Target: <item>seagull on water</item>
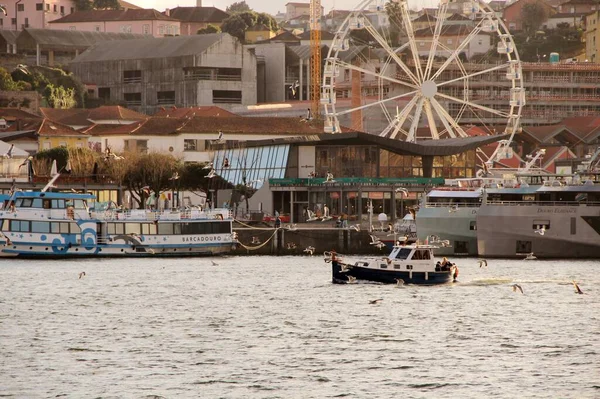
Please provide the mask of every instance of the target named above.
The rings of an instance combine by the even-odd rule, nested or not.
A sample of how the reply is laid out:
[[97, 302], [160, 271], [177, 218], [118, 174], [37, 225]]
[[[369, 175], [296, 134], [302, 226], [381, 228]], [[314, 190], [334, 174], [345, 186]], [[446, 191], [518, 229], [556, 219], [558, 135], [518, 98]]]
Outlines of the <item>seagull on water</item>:
[[383, 299], [381, 298], [379, 299], [369, 300], [369, 304], [377, 304], [381, 301], [383, 301]]
[[313, 255], [313, 254], [315, 250], [316, 249], [312, 246], [310, 246], [306, 248], [302, 251], [304, 252], [310, 254], [308, 255]]
[[523, 260], [537, 260], [537, 258], [532, 251], [531, 253], [527, 255], [527, 257]]
[[479, 266], [480, 268], [484, 266], [486, 267], [488, 266], [487, 261], [486, 259], [482, 259], [478, 261]]
[[512, 286], [513, 292], [516, 292], [518, 289], [523, 295], [523, 290], [521, 286], [517, 284], [513, 284]]
[[356, 277], [352, 276], [347, 276], [348, 282], [348, 284], [352, 284], [356, 283]]
[[577, 281], [573, 280], [572, 283], [575, 289], [575, 293], [580, 294], [584, 294], [584, 293], [580, 288], [576, 282]]
[[404, 280], [400, 279], [395, 279], [396, 281], [396, 286], [399, 287], [403, 286], [404, 284]]
[[217, 266], [220, 265], [216, 262], [212, 260], [211, 261], [212, 266]]
[[79, 279], [80, 279], [86, 275], [85, 271], [83, 271], [79, 273]]
[[295, 243], [291, 242], [288, 242], [286, 246], [288, 250], [292, 250], [297, 248], [295, 247], [297, 247]]

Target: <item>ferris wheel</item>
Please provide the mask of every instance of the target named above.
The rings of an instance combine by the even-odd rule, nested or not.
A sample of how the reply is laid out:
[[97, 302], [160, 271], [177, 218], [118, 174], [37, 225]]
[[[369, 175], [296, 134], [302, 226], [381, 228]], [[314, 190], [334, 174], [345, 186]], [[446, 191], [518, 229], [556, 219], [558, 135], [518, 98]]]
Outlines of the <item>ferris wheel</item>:
[[428, 139], [452, 138], [486, 134], [506, 133], [511, 135], [509, 139], [502, 141], [490, 159], [510, 158], [512, 137], [518, 132], [521, 113], [525, 100], [521, 63], [512, 36], [503, 22], [487, 4], [478, 0], [455, 3], [442, 0], [434, 13], [417, 13], [418, 0], [364, 0], [347, 17], [335, 33], [324, 65], [321, 98], [325, 120], [325, 133], [339, 133], [341, 125], [391, 138], [412, 142]]

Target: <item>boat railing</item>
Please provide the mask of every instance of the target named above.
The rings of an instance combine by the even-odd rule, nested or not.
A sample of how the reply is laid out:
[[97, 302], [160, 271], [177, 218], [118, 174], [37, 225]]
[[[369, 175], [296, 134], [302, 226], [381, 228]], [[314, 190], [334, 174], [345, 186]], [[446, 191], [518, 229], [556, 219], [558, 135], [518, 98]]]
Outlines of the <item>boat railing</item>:
[[146, 220], [196, 220], [203, 219], [232, 220], [232, 212], [228, 209], [215, 208], [215, 209], [206, 210], [194, 209], [172, 210], [154, 211], [156, 210], [122, 210], [112, 209], [96, 212], [92, 212], [92, 217], [102, 220], [129, 220], [133, 221]]
[[482, 204], [478, 201], [476, 202], [465, 203], [449, 202], [429, 202], [425, 203], [425, 207], [428, 208], [435, 208], [454, 207], [463, 208], [474, 207], [478, 207]]
[[485, 203], [489, 205], [512, 206], [560, 206], [564, 207], [571, 206], [600, 206], [600, 202], [596, 201], [592, 202], [588, 201], [538, 201], [508, 201], [488, 199]]

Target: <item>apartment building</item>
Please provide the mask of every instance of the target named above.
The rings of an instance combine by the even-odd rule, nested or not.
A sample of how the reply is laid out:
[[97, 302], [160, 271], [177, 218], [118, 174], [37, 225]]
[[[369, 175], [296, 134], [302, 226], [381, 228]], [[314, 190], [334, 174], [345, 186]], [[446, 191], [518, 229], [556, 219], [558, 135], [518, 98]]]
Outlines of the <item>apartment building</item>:
[[25, 28], [46, 29], [51, 21], [58, 19], [75, 12], [75, 3], [71, 0], [29, 0], [25, 1], [21, 0], [5, 0], [1, 3], [6, 7], [7, 15], [0, 14], [0, 30], [21, 30]]

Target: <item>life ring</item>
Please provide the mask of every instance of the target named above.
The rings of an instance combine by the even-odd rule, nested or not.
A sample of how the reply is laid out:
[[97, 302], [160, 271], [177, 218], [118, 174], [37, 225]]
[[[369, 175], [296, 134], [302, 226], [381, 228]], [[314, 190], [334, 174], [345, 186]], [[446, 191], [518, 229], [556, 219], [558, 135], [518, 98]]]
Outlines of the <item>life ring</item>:
[[215, 219], [219, 220], [223, 220], [223, 215], [221, 214], [216, 214], [215, 217]]

